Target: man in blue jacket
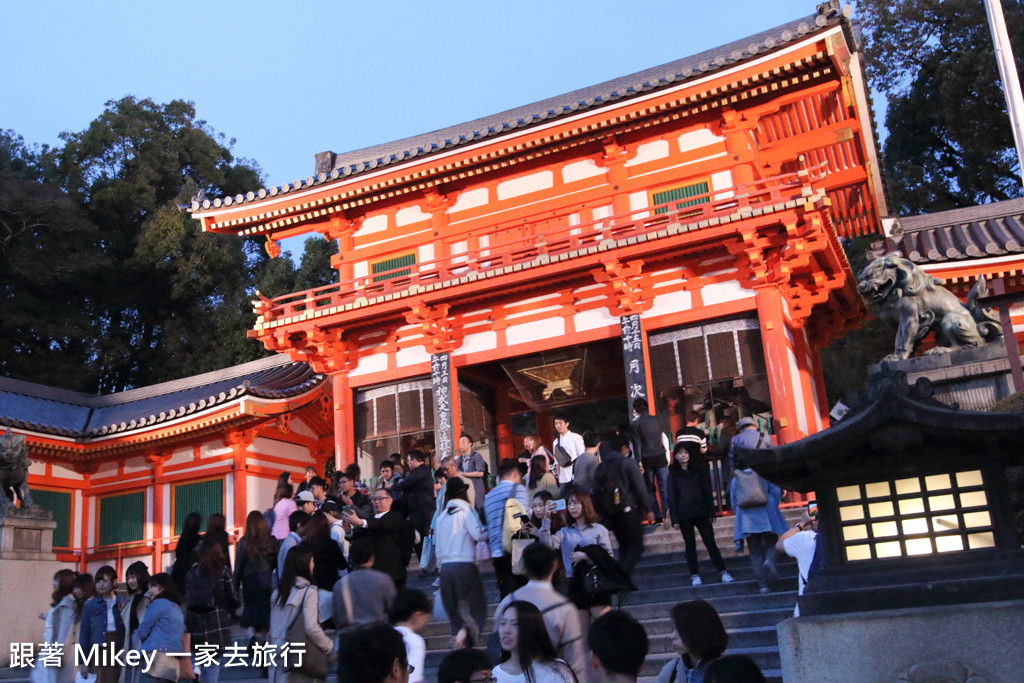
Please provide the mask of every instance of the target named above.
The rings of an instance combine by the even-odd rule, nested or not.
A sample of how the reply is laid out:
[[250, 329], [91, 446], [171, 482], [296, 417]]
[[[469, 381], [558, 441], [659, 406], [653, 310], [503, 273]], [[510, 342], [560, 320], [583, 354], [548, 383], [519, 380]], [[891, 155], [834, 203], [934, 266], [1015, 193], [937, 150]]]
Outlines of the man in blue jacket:
[[[95, 578], [96, 597], [87, 601], [82, 610], [79, 643], [89, 664], [84, 667], [86, 673], [97, 673], [97, 683], [117, 683], [122, 667], [116, 664], [101, 666], [94, 656], [99, 654], [99, 649], [92, 651], [93, 646], [102, 647], [109, 643], [114, 644], [114, 650], [120, 650], [124, 642], [125, 628], [121, 614], [124, 600], [116, 597], [114, 592], [117, 576], [116, 571], [111, 566], [102, 566], [96, 571]], [[109, 646], [102, 648], [109, 652]]]

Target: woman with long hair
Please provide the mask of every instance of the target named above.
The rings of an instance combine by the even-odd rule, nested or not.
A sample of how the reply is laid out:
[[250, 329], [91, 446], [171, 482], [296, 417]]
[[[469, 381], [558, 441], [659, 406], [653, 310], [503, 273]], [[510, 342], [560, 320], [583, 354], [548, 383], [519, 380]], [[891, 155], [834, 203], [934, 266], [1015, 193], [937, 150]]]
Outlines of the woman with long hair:
[[180, 535], [175, 550], [175, 561], [172, 568], [171, 574], [177, 586], [179, 594], [183, 594], [185, 590], [185, 578], [195, 561], [195, 550], [201, 539], [200, 531], [202, 523], [202, 516], [197, 512], [189, 512], [184, 519]]
[[558, 658], [556, 650], [550, 639], [543, 617], [539, 609], [531, 603], [523, 601], [511, 601], [498, 616], [496, 627], [502, 650], [502, 662], [491, 671], [497, 683], [574, 683], [578, 680], [576, 675], [565, 661]]
[[[50, 610], [45, 614], [44, 645], [57, 643], [64, 646], [64, 652], [68, 652], [67, 643], [72, 632], [75, 619], [75, 600], [73, 593], [76, 576], [75, 572], [69, 569], [61, 569], [54, 574]], [[69, 683], [74, 680], [73, 658], [66, 655], [60, 659], [61, 667], [49, 667], [38, 665], [33, 668], [31, 676], [33, 683]]]
[[672, 681], [691, 683], [704, 683], [708, 666], [723, 655], [728, 644], [728, 635], [717, 612], [713, 606], [702, 600], [695, 600], [676, 604], [671, 611], [673, 626], [672, 646], [681, 656], [666, 663], [656, 678], [656, 683], [668, 683]]
[[[270, 633], [271, 643], [280, 648], [287, 642], [289, 629], [295, 620], [302, 619], [307, 653], [313, 647], [328, 655], [333, 649], [333, 643], [320, 626], [319, 602], [316, 588], [313, 582], [315, 567], [313, 549], [305, 544], [299, 544], [290, 549], [285, 557], [284, 568], [277, 588], [272, 597], [271, 624]], [[270, 671], [270, 683], [311, 683], [325, 680], [311, 677], [295, 671], [282, 671], [280, 667], [272, 667]]]
[[[218, 541], [214, 539], [204, 540], [197, 546], [196, 553], [197, 562], [187, 574], [185, 596], [187, 609], [186, 622], [194, 645], [203, 644], [214, 645], [220, 653], [232, 642], [230, 630], [232, 616], [239, 604], [235, 592], [227, 560]], [[220, 672], [220, 664], [211, 662], [201, 672], [202, 683], [217, 683]]]
[[214, 541], [219, 544], [225, 559], [228, 563], [228, 567], [230, 570], [230, 558], [229, 551], [230, 543], [229, 536], [226, 529], [226, 517], [221, 513], [212, 513], [208, 518], [206, 530], [202, 537], [202, 541]]
[[315, 562], [313, 582], [318, 594], [320, 615], [324, 621], [333, 618], [333, 587], [348, 566], [340, 547], [331, 536], [330, 522], [324, 512], [318, 510], [312, 514], [303, 529], [303, 544], [311, 548]]
[[543, 524], [545, 520], [549, 520], [549, 529], [551, 534], [555, 534], [566, 525], [565, 517], [563, 511], [554, 511], [548, 508], [548, 503], [557, 498], [549, 491], [540, 488], [532, 497], [530, 523], [534, 536]]
[[[183, 639], [185, 627], [184, 616], [180, 603], [180, 597], [172, 577], [166, 573], [159, 573], [149, 578], [147, 593], [150, 603], [137, 633], [140, 642], [139, 650], [150, 652], [181, 652]], [[151, 673], [141, 673], [141, 682], [146, 683], [164, 681], [178, 681], [176, 675], [171, 678], [159, 678]]]
[[244, 535], [238, 542], [236, 549], [236, 562], [233, 580], [236, 592], [241, 594], [243, 606], [240, 622], [241, 627], [250, 629], [250, 636], [265, 635], [269, 629], [270, 621], [270, 601], [273, 588], [272, 583], [273, 570], [276, 562], [275, 544], [263, 514], [253, 509], [247, 516]]
[[[592, 565], [588, 556], [581, 548], [596, 544], [611, 556], [612, 550], [608, 529], [600, 523], [589, 493], [570, 485], [564, 491], [567, 512], [571, 520], [570, 524], [555, 533], [551, 532], [551, 517], [546, 518], [539, 529], [539, 539], [553, 548], [560, 548], [567, 577], [569, 581], [568, 598], [581, 610], [589, 610], [595, 618], [610, 608], [610, 595], [588, 595], [583, 586], [583, 577]], [[553, 510], [555, 502], [548, 503], [549, 510]]]
[[539, 490], [547, 491], [554, 497], [558, 497], [559, 493], [559, 487], [558, 482], [554, 475], [550, 472], [549, 462], [546, 456], [542, 455], [533, 455], [530, 461], [528, 477], [527, 478], [527, 486], [531, 494]]
[[[87, 573], [83, 573], [76, 576], [73, 581], [72, 593], [73, 599], [73, 624], [67, 642], [71, 647], [65, 648], [65, 652], [73, 652], [73, 645], [79, 643], [79, 636], [81, 625], [81, 619], [85, 604], [96, 595], [94, 576]], [[78, 678], [73, 673], [78, 671], [78, 666], [73, 666], [72, 679]], [[71, 657], [72, 664], [75, 658]], [[94, 681], [95, 677], [89, 679]]]
[[[121, 615], [125, 628], [125, 637], [123, 647], [125, 651], [139, 649], [136, 633], [150, 603], [147, 593], [150, 576], [147, 565], [141, 561], [136, 561], [129, 565], [125, 574], [125, 585], [128, 598], [121, 609]], [[121, 673], [120, 683], [137, 683], [140, 679], [140, 667], [126, 664]]]

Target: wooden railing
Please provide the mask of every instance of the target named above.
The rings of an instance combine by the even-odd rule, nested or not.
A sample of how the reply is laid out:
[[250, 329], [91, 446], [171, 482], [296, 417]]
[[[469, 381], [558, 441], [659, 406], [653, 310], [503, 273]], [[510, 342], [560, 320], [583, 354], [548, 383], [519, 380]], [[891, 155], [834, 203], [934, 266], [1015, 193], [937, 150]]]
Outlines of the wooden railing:
[[[551, 257], [599, 245], [606, 241], [655, 234], [674, 223], [688, 224], [692, 230], [717, 224], [717, 219], [746, 211], [751, 212], [814, 194], [813, 183], [823, 177], [823, 170], [817, 167], [687, 198], [685, 202], [701, 202], [678, 208], [679, 200], [573, 225], [571, 217], [580, 212], [578, 205], [495, 223], [482, 230], [444, 237], [442, 243], [449, 252], [454, 245], [467, 242], [463, 252], [367, 275], [262, 302], [257, 308], [265, 323], [325, 308], [357, 303], [360, 299], [371, 299], [457, 280], [473, 273], [480, 274], [516, 266], [536, 265]], [[587, 206], [595, 207], [611, 205], [612, 195], [586, 201]], [[487, 244], [479, 245], [480, 238], [487, 236]], [[714, 198], [727, 193], [728, 197]]]

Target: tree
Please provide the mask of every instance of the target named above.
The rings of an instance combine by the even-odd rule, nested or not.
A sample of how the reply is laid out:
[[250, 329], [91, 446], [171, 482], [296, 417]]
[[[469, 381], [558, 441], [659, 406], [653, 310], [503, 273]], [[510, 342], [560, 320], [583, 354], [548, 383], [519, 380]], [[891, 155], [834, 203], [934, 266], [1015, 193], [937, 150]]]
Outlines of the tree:
[[[932, 212], [1021, 196], [1022, 191], [1018, 163], [984, 7], [981, 0], [868, 0], [858, 3], [858, 13], [864, 25], [867, 69], [872, 85], [887, 96], [886, 128], [888, 135], [882, 151], [892, 212], [901, 215]], [[1020, 2], [1004, 0], [1003, 8], [1017, 64], [1024, 65], [1024, 9]]]
[[48, 170], [41, 157], [47, 152], [30, 148], [13, 131], [0, 131], [0, 373], [26, 380], [76, 389], [87, 390], [97, 382], [97, 376], [89, 361], [95, 354], [91, 321], [95, 305], [81, 285], [100, 276], [111, 264], [99, 248], [99, 232], [77, 205], [56, 186], [45, 181]]

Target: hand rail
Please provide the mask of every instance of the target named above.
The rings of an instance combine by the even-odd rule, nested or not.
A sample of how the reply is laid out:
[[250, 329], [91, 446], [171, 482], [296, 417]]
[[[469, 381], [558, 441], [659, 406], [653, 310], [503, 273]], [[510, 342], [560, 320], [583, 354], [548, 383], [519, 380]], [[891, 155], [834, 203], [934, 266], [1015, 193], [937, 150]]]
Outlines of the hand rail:
[[[296, 293], [288, 294], [271, 299], [261, 298], [254, 309], [266, 321], [302, 314], [308, 311], [358, 302], [360, 299], [383, 296], [464, 276], [532, 262], [540, 257], [557, 255], [596, 245], [603, 241], [653, 233], [674, 222], [695, 223], [735, 213], [740, 210], [775, 204], [808, 195], [812, 182], [824, 177], [824, 169], [812, 168], [644, 208], [572, 225], [570, 217], [579, 212], [579, 206], [566, 207], [556, 211], [540, 211], [523, 218], [498, 222], [488, 228], [486, 233], [476, 234], [472, 232], [446, 237], [445, 242], [455, 244], [487, 235], [489, 244], [478, 247], [471, 253], [468, 244], [465, 252], [399, 267]], [[591, 206], [606, 206], [612, 199], [612, 194], [586, 201]], [[493, 243], [490, 239], [497, 235], [509, 235], [504, 242]], [[555, 227], [543, 229], [549, 223], [556, 223]], [[714, 198], [728, 192], [728, 197]]]

